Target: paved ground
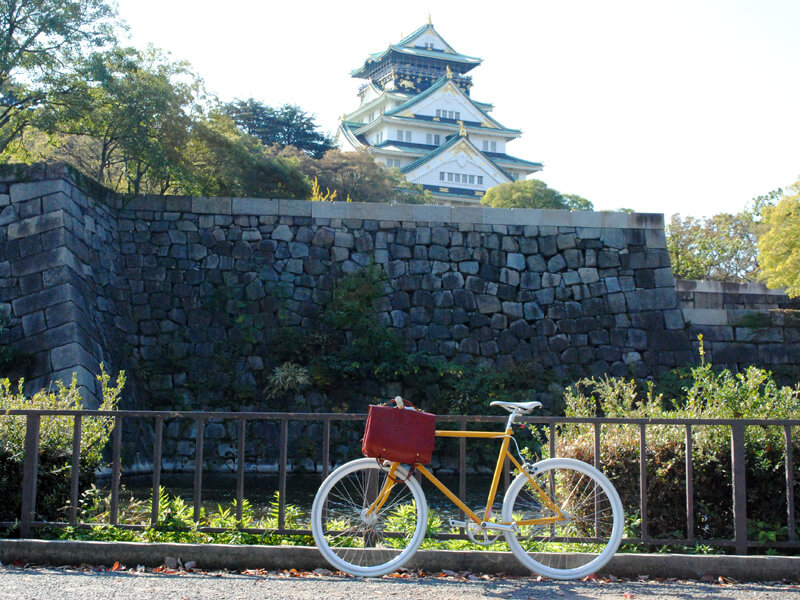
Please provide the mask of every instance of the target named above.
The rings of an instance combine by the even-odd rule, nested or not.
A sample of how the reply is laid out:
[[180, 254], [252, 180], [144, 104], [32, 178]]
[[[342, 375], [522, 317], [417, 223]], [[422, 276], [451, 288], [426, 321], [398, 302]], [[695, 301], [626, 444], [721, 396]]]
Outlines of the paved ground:
[[72, 567], [50, 568], [29, 568], [0, 566], [0, 599], [29, 600], [55, 599], [60, 600], [154, 600], [169, 599], [184, 600], [426, 600], [523, 599], [552, 600], [569, 599], [582, 600], [685, 599], [730, 600], [800, 600], [800, 585], [783, 582], [742, 584], [717, 580], [712, 582], [648, 580], [622, 581], [597, 580], [574, 582], [559, 582], [527, 578], [469, 575], [387, 577], [376, 579], [363, 579], [306, 573], [253, 572], [244, 574], [183, 572], [166, 570], [112, 571]]

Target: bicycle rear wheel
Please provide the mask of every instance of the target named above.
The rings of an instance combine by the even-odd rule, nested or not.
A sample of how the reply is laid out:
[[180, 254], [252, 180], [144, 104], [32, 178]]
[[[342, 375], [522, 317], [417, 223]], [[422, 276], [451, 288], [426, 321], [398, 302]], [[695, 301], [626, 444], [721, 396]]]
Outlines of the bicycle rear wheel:
[[381, 467], [375, 459], [366, 458], [352, 461], [333, 471], [320, 487], [313, 503], [311, 516], [312, 532], [318, 548], [329, 563], [338, 569], [356, 576], [378, 576], [397, 570], [412, 556], [422, 542], [427, 527], [427, 504], [420, 484], [402, 467], [398, 467], [395, 473], [396, 480], [381, 508], [370, 515], [368, 509], [374, 502], [388, 477], [388, 467]]
[[[571, 579], [580, 578], [598, 571], [611, 559], [622, 538], [624, 517], [621, 501], [615, 489], [608, 479], [594, 467], [576, 460], [555, 458], [541, 461], [530, 468], [530, 475], [536, 486], [532, 485], [527, 475], [523, 473], [517, 476], [510, 486], [504, 499], [502, 515], [504, 522], [515, 521], [518, 525], [519, 532], [505, 532], [506, 539], [514, 555], [530, 569], [543, 576], [558, 579]], [[524, 522], [537, 519], [551, 519], [547, 523], [533, 524]]]

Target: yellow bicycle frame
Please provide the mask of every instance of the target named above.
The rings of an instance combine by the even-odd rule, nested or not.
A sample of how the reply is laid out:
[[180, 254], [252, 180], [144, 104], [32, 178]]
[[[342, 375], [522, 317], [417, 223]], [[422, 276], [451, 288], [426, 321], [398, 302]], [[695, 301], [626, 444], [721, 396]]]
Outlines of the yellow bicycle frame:
[[[525, 473], [530, 483], [543, 505], [554, 512], [554, 516], [516, 521], [516, 525], [536, 525], [556, 523], [565, 518], [559, 507], [555, 505], [545, 491], [537, 484], [524, 467], [508, 450], [513, 432], [510, 427], [504, 432], [491, 432], [452, 430], [435, 430], [436, 437], [466, 438], [503, 439], [492, 480], [483, 519], [468, 507], [440, 480], [421, 464], [417, 464], [414, 468], [435, 485], [438, 489], [474, 522], [479, 525], [488, 521], [491, 516], [491, 510], [496, 498], [499, 482], [505, 460], [507, 457], [521, 473]], [[395, 474], [399, 463], [392, 463], [387, 477], [375, 500], [366, 511], [368, 515], [380, 510], [388, 498], [391, 489], [396, 482]], [[500, 523], [507, 526], [512, 523]]]

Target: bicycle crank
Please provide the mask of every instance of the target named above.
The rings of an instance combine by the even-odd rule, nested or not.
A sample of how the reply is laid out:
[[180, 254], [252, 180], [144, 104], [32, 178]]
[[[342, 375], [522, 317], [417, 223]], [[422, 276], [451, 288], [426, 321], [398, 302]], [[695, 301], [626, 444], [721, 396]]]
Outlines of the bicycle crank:
[[450, 519], [448, 524], [452, 527], [465, 529], [468, 537], [473, 543], [483, 546], [488, 546], [496, 542], [507, 531], [517, 532], [518, 530], [515, 524], [506, 524], [486, 522], [479, 524], [472, 521], [461, 521]]

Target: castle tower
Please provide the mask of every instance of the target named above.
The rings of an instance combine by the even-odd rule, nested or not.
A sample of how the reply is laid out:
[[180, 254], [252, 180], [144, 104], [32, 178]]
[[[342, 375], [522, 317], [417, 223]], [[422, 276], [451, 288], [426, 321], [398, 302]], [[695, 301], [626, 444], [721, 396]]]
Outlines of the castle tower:
[[466, 74], [481, 63], [481, 59], [459, 54], [443, 39], [429, 22], [387, 49], [370, 55], [363, 66], [351, 72], [353, 77], [368, 80], [359, 90], [360, 105], [356, 110], [342, 116], [336, 136], [337, 143], [343, 151], [369, 149], [379, 163], [400, 169], [409, 181], [430, 190], [439, 204], [476, 205], [489, 187], [525, 178], [528, 174], [542, 170], [542, 164], [517, 158], [506, 153], [506, 144], [521, 135], [520, 130], [506, 128], [489, 115], [493, 105], [471, 99], [472, 77]]

